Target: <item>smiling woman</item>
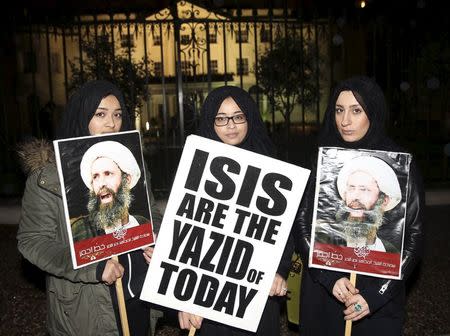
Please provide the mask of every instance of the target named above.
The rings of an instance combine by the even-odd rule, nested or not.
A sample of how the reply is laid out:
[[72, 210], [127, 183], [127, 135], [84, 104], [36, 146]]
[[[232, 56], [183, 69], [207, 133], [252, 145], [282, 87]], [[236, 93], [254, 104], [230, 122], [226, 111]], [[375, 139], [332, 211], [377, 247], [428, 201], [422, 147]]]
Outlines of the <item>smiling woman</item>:
[[[113, 259], [105, 260], [76, 269], [72, 265], [69, 235], [67, 231], [59, 177], [53, 153], [50, 146], [44, 149], [42, 145], [42, 150], [21, 151], [21, 157], [29, 175], [23, 197], [21, 218], [17, 235], [18, 248], [22, 256], [46, 273], [47, 305], [47, 327], [49, 334], [86, 335], [100, 334], [119, 335], [121, 326], [118, 318], [118, 302], [114, 291], [109, 286], [121, 278], [125, 296], [130, 332], [134, 335], [148, 335], [150, 307], [138, 299], [148, 265], [145, 252], [135, 250], [119, 256], [119, 262]], [[131, 130], [132, 126], [122, 93], [113, 83], [103, 80], [94, 80], [84, 84], [70, 98], [67, 104], [59, 126], [58, 139], [66, 139], [99, 134]], [[127, 160], [122, 150], [121, 154], [113, 156], [117, 166], [126, 172], [125, 176], [119, 172], [119, 179], [112, 181], [112, 169], [103, 167], [98, 174], [103, 176], [104, 183], [108, 179], [108, 188], [115, 189], [118, 183], [131, 186], [139, 179], [141, 173], [137, 167], [138, 175], [122, 166], [122, 161]], [[108, 225], [115, 225], [119, 221], [131, 222], [128, 216], [98, 216], [103, 219], [98, 221], [102, 230]], [[159, 210], [155, 207], [150, 185], [148, 184], [149, 197], [152, 209], [153, 228], [159, 227], [160, 222]], [[81, 169], [83, 180], [88, 189], [92, 188], [91, 163], [88, 169]], [[87, 238], [84, 221], [80, 219], [77, 232], [73, 235], [75, 240], [80, 235], [80, 239]], [[126, 168], [133, 168], [133, 164], [126, 163]], [[98, 198], [95, 192], [95, 197], [90, 197], [96, 202]], [[96, 189], [102, 189], [96, 184]]]
[[122, 124], [122, 109], [119, 100], [113, 95], [109, 95], [102, 99], [97, 109], [89, 123], [89, 132], [91, 135], [95, 135], [107, 133], [114, 133], [120, 131]]

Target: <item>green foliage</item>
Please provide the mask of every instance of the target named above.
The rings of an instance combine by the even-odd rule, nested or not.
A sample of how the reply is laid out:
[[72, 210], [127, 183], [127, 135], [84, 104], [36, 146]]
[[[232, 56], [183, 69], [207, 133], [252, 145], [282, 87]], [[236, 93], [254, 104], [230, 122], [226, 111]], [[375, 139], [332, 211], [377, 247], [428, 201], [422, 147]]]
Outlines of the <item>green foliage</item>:
[[[71, 92], [81, 86], [84, 82], [95, 79], [102, 79], [109, 80], [116, 84], [123, 92], [127, 106], [130, 111], [134, 111], [142, 106], [142, 101], [147, 99], [149, 94], [147, 84], [151, 81], [150, 74], [146, 72], [146, 63], [144, 59], [136, 62], [128, 57], [128, 48], [116, 48], [114, 56], [111, 42], [108, 35], [103, 35], [94, 40], [86, 40], [82, 41], [83, 58], [83, 67], [81, 68], [79, 58], [76, 58], [76, 62], [69, 62], [71, 68], [72, 76], [69, 85], [69, 91]], [[150, 72], [150, 63], [147, 59], [147, 67]], [[133, 48], [131, 48], [131, 54], [133, 54]]]
[[319, 97], [320, 91], [317, 81], [318, 76], [317, 72], [319, 59], [314, 43], [303, 43], [303, 49], [299, 38], [289, 37], [276, 38], [272, 50], [268, 50], [259, 60], [258, 66], [255, 70], [261, 87], [271, 103], [283, 116], [288, 124], [289, 122], [291, 113], [296, 103], [306, 106], [307, 107], [313, 105]]

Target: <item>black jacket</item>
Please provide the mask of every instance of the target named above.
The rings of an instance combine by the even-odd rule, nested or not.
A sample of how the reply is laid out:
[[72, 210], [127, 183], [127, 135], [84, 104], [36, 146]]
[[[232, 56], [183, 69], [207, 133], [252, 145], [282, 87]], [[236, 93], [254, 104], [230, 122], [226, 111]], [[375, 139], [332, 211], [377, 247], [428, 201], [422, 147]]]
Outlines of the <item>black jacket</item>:
[[[405, 282], [411, 274], [421, 257], [423, 241], [423, 227], [424, 193], [421, 175], [413, 157], [411, 164], [407, 189], [407, 210], [406, 214], [403, 250], [402, 280], [393, 280], [363, 275], [357, 275], [356, 286], [369, 306], [371, 314], [352, 324], [352, 335], [400, 335], [402, 330], [405, 302]], [[319, 146], [330, 146], [357, 149], [363, 149], [402, 152], [407, 152], [391, 140], [384, 132], [384, 119], [387, 114], [387, 109], [382, 91], [376, 83], [367, 77], [353, 77], [338, 84], [331, 96], [319, 138]], [[350, 275], [346, 273], [305, 267], [303, 273], [300, 305], [300, 335], [333, 335], [344, 334], [345, 325], [343, 311], [346, 307], [332, 296], [333, 286], [338, 279]], [[335, 118], [335, 104], [341, 91], [351, 91], [364, 110], [370, 122], [370, 126], [363, 138], [354, 142], [344, 142], [337, 129]], [[315, 160], [313, 158], [312, 172], [293, 227], [296, 251], [300, 254], [304, 265], [308, 265], [316, 180]], [[400, 225], [393, 230], [401, 230]]]
[[[410, 275], [421, 257], [423, 246], [423, 221], [422, 214], [424, 209], [423, 198], [423, 190], [421, 177], [415, 164], [412, 164], [408, 184], [408, 199], [405, 226], [402, 272], [402, 280], [391, 280], [359, 275], [357, 288], [361, 288], [363, 284], [367, 282], [367, 287], [361, 293], [368, 303], [372, 313], [374, 313], [385, 304], [402, 289], [404, 288], [404, 282]], [[310, 180], [294, 223], [294, 232], [296, 251], [302, 259], [304, 266], [308, 264], [309, 249], [311, 240], [312, 216], [314, 204], [315, 173]], [[314, 279], [325, 287], [331, 292], [335, 282], [340, 278], [346, 274], [334, 271], [318, 270], [310, 270]]]

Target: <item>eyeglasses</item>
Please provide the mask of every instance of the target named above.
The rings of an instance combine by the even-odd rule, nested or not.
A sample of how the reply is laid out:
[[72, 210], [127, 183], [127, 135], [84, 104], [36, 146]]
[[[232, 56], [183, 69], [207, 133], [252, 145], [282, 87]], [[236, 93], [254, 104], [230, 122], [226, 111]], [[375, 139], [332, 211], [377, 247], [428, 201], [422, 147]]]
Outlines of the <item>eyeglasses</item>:
[[216, 126], [220, 127], [228, 125], [229, 121], [232, 120], [234, 124], [242, 124], [246, 122], [247, 121], [246, 118], [245, 114], [241, 113], [242, 114], [237, 114], [230, 117], [226, 116], [223, 116], [215, 117], [215, 121], [214, 122]]

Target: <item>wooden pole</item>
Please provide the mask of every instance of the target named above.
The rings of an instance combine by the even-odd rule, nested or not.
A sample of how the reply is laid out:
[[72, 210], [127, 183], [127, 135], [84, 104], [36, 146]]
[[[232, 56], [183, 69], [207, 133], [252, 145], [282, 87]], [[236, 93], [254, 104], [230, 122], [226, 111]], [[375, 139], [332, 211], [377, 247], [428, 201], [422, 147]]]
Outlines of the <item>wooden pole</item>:
[[[351, 320], [347, 320], [346, 322], [345, 329], [345, 336], [350, 336], [351, 334], [352, 325], [352, 321]], [[356, 286], [356, 273], [352, 272], [350, 274], [350, 281], [353, 286]]]
[[[118, 300], [119, 311], [122, 329], [123, 336], [130, 336], [128, 321], [127, 316], [126, 308], [122, 283], [122, 279], [118, 278], [115, 283], [116, 291], [116, 293]], [[118, 262], [118, 257], [113, 255], [112, 259]]]
[[196, 329], [195, 327], [191, 326], [188, 336], [193, 336], [195, 335]]

